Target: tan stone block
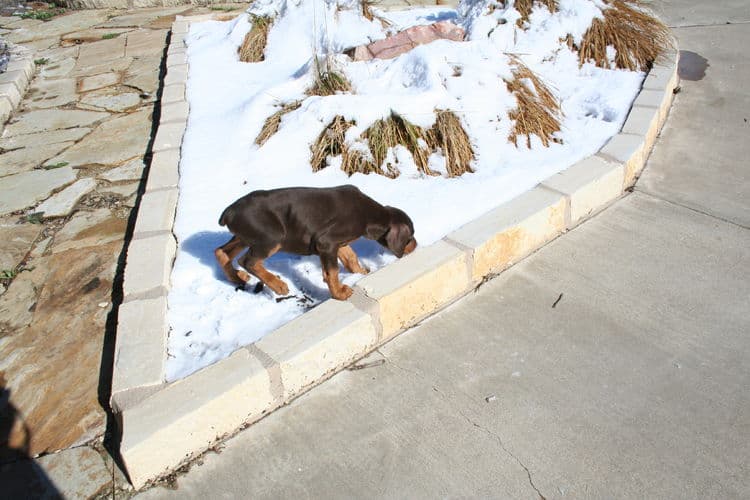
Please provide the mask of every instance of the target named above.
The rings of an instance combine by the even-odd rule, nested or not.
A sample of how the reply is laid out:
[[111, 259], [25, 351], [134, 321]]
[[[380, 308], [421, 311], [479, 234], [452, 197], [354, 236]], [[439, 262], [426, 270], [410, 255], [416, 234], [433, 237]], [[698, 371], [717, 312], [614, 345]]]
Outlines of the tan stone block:
[[4, 96], [0, 96], [0, 128], [7, 121], [10, 115], [14, 108], [12, 104], [8, 98]]
[[6, 71], [9, 72], [19, 70], [24, 72], [28, 80], [30, 81], [34, 73], [35, 65], [32, 59], [28, 57], [26, 57], [19, 59], [15, 60], [11, 60], [6, 67]]
[[167, 307], [167, 299], [165, 295], [157, 298], [131, 301], [120, 305], [119, 309], [111, 392], [113, 395], [123, 391], [145, 386], [159, 385], [163, 383], [165, 374], [166, 343], [169, 326], [166, 319]]
[[6, 83], [4, 84], [0, 84], [0, 96], [5, 96], [11, 103], [14, 108], [17, 107], [21, 99], [21, 95], [18, 89], [14, 83]]
[[179, 101], [170, 103], [163, 104], [161, 108], [160, 123], [174, 122], [180, 122], [185, 123], [187, 120], [189, 112], [189, 104], [185, 101]]
[[140, 29], [127, 34], [126, 56], [137, 57], [148, 55], [162, 54], [166, 40], [167, 31], [161, 30], [150, 30]]
[[623, 163], [625, 168], [624, 177], [624, 188], [632, 186], [643, 168], [649, 152], [645, 145], [645, 139], [643, 136], [620, 133], [610, 139], [610, 141], [600, 150], [599, 154]]
[[274, 404], [267, 370], [245, 349], [240, 349], [227, 358], [167, 386], [135, 406], [125, 410], [118, 417], [122, 433], [120, 453], [134, 487], [139, 488], [148, 481], [166, 473], [211, 446], [246, 422], [257, 418]]
[[159, 295], [161, 290], [168, 289], [172, 265], [176, 251], [176, 243], [172, 234], [160, 234], [145, 238], [133, 239], [128, 247], [123, 289], [125, 299], [132, 297], [143, 297], [149, 294], [155, 294]]
[[447, 239], [455, 241], [473, 250], [472, 280], [479, 280], [493, 272], [499, 272], [513, 264], [558, 235], [565, 229], [565, 220], [566, 200], [563, 195], [554, 193], [541, 187], [537, 187], [502, 205], [448, 235]]
[[621, 195], [623, 187], [624, 167], [619, 163], [606, 161], [600, 157], [594, 156], [580, 161], [563, 171], [544, 180], [541, 184], [567, 196], [570, 209], [570, 220], [568, 224], [569, 228], [575, 226], [583, 219], [602, 208], [609, 202]]
[[178, 150], [173, 149], [158, 152], [154, 154], [150, 166], [146, 188], [146, 192], [167, 188], [177, 188], [179, 180], [179, 175], [178, 166], [179, 168], [180, 155]]
[[28, 85], [29, 79], [25, 71], [21, 70], [16, 70], [14, 71], [7, 71], [0, 74], [0, 84], [12, 83], [22, 95]]
[[175, 52], [168, 54], [167, 61], [167, 67], [169, 68], [173, 66], [187, 64], [188, 62], [186, 52], [182, 51], [178, 52]]
[[418, 248], [412, 253], [367, 276], [359, 281], [356, 286], [378, 302], [383, 340], [410, 326], [420, 319], [434, 312], [465, 292], [469, 285], [466, 252], [443, 241], [439, 241], [432, 245]]
[[370, 315], [358, 309], [350, 303], [331, 299], [262, 338], [254, 346], [279, 363], [284, 392], [284, 399], [290, 398], [354, 361], [376, 345], [379, 339]]
[[167, 73], [164, 79], [164, 86], [175, 84], [183, 83], [183, 84], [187, 81], [188, 71], [188, 67], [187, 63], [182, 65], [176, 65], [172, 66], [167, 69]]
[[141, 197], [136, 224], [135, 223], [134, 237], [139, 238], [155, 232], [164, 231], [171, 231], [173, 225], [178, 196], [178, 190], [175, 188], [163, 190], [147, 192]]
[[175, 21], [172, 25], [172, 29], [171, 30], [173, 34], [186, 33], [188, 32], [189, 26], [189, 22], [185, 20], [177, 20], [179, 21]]
[[660, 124], [659, 109], [649, 107], [633, 106], [625, 123], [621, 132], [636, 135], [642, 135], [644, 138], [644, 147], [647, 157], [655, 142], [660, 129]]
[[85, 92], [113, 85], [119, 82], [120, 78], [119, 74], [111, 72], [107, 72], [96, 75], [85, 77], [80, 80], [78, 87], [79, 92]]
[[185, 101], [185, 83], [181, 84], [176, 84], [165, 86], [163, 89], [161, 101], [162, 105], [174, 102]]
[[182, 122], [176, 123], [164, 123], [160, 124], [154, 141], [152, 150], [156, 152], [159, 151], [171, 149], [180, 149], [183, 135], [185, 130], [186, 124]]

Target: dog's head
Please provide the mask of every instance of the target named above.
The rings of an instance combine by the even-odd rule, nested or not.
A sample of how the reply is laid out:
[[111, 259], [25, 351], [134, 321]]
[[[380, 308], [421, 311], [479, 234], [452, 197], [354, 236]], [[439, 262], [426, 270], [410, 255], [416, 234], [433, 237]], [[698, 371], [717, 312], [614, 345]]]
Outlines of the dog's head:
[[394, 207], [386, 206], [386, 210], [389, 212], [390, 218], [389, 225], [386, 231], [378, 240], [380, 244], [386, 247], [399, 258], [412, 252], [416, 248], [417, 243], [414, 237], [414, 230], [413, 223], [406, 213], [399, 209]]

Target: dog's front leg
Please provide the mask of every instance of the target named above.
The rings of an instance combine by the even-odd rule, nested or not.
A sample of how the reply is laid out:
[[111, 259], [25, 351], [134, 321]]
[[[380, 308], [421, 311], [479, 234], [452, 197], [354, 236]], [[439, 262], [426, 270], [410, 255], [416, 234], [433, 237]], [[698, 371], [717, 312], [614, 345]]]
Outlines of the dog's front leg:
[[344, 245], [338, 249], [338, 257], [347, 270], [352, 273], [365, 274], [369, 274], [369, 269], [361, 265], [358, 259], [356, 252], [348, 245]]
[[323, 271], [323, 278], [329, 288], [332, 297], [338, 300], [346, 300], [353, 294], [353, 290], [349, 286], [342, 284], [339, 280], [339, 273], [337, 256], [337, 252], [332, 253], [321, 253], [320, 257]]

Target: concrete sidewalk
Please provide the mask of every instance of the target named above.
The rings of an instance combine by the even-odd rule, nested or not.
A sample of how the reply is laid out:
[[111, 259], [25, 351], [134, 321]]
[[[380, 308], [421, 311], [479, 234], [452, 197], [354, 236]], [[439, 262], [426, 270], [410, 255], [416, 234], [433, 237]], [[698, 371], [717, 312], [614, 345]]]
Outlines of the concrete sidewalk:
[[[716, 4], [687, 0], [664, 3], [664, 18], [674, 27], [688, 64], [671, 115], [635, 192], [413, 330], [404, 334], [359, 364], [369, 368], [344, 372], [229, 440], [220, 453], [209, 453], [176, 481], [177, 491], [158, 486], [139, 495], [143, 498], [288, 498], [432, 498], [436, 497], [549, 498], [747, 498], [750, 494], [750, 392], [750, 317], [750, 175], [747, 170], [750, 99], [744, 89], [749, 76], [744, 49], [750, 42], [750, 11], [743, 0]], [[702, 75], [702, 59], [709, 65]]]

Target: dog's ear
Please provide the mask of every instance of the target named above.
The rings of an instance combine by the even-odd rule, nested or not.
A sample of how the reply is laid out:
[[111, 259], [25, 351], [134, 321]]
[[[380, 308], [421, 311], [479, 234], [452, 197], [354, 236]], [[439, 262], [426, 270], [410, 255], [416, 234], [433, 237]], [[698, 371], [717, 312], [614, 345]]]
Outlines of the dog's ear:
[[405, 254], [405, 250], [408, 244], [413, 240], [411, 231], [407, 224], [403, 223], [391, 223], [390, 227], [385, 237], [388, 249], [400, 258]]

